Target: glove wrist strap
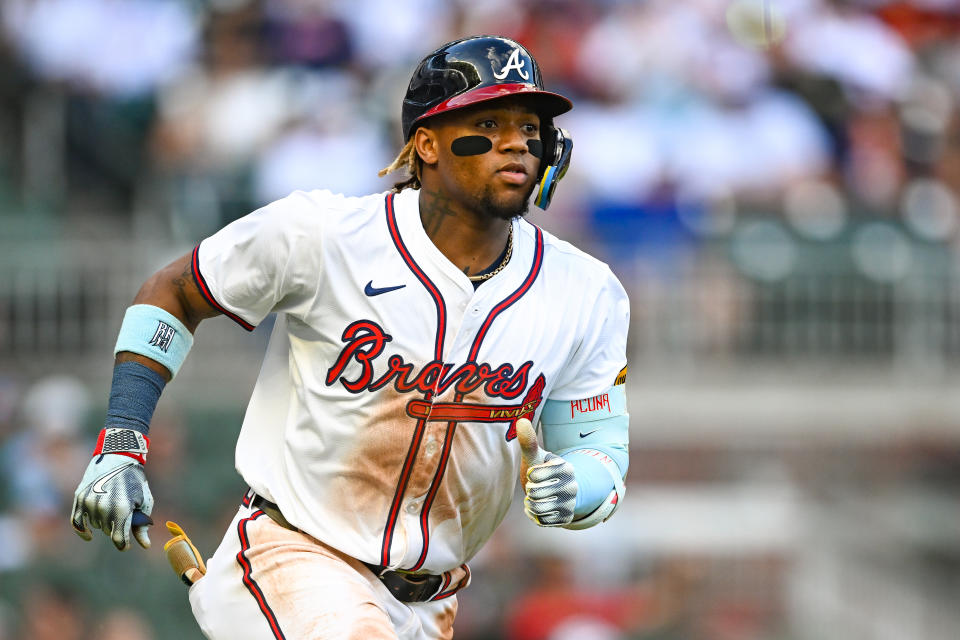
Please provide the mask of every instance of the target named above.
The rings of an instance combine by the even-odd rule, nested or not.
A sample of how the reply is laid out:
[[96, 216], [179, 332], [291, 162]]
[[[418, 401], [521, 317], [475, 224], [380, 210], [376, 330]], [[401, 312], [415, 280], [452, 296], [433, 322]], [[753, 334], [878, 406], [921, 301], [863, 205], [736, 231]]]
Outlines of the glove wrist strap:
[[116, 454], [128, 456], [145, 465], [149, 444], [149, 438], [143, 434], [133, 429], [108, 427], [101, 430], [93, 455]]
[[603, 463], [603, 467], [609, 472], [613, 483], [613, 489], [594, 511], [564, 526], [564, 528], [578, 530], [592, 527], [609, 519], [616, 510], [625, 494], [625, 485], [618, 466], [605, 452], [595, 449], [581, 449], [576, 452], [594, 456]]

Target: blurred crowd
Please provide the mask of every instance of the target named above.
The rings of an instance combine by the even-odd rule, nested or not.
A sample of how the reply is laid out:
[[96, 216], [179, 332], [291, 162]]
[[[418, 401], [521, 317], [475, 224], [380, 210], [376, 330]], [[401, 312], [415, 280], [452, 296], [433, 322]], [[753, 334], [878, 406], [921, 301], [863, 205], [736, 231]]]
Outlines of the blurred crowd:
[[[137, 547], [120, 554], [100, 531], [89, 544], [75, 535], [67, 522], [73, 492], [89, 458], [102, 417], [91, 389], [79, 378], [58, 373], [26, 386], [10, 378], [0, 378], [0, 640], [148, 640], [202, 637], [191, 616], [185, 588], [169, 568], [160, 549], [168, 537], [161, 523], [171, 518], [184, 525], [203, 554], [211, 555], [246, 489], [233, 471], [231, 443], [223, 435], [235, 432], [240, 419], [239, 407], [218, 415], [184, 414], [164, 403], [153, 421], [148, 473], [156, 503], [149, 552]], [[680, 553], [643, 556], [628, 548], [604, 550], [595, 546], [586, 557], [535, 544], [537, 551], [519, 540], [518, 532], [539, 533], [522, 515], [506, 524], [471, 563], [473, 582], [458, 606], [457, 637], [469, 640], [716, 640], [771, 639], [784, 626], [783, 606], [776, 594], [783, 590], [783, 560], [769, 555], [715, 558]], [[732, 574], [749, 575], [749, 580], [731, 578]]]
[[952, 0], [220, 0], [6, 0], [2, 6], [0, 101], [0, 202], [7, 208], [37, 203], [61, 211], [112, 213], [121, 219], [139, 209], [169, 223], [171, 234], [190, 242], [258, 206], [298, 188], [326, 188], [354, 195], [384, 189], [393, 181], [376, 177], [399, 148], [399, 105], [412, 68], [430, 49], [463, 34], [496, 33], [516, 38], [536, 53], [548, 86], [572, 97], [576, 108], [561, 121], [576, 139], [574, 165], [547, 224], [597, 242], [609, 260], [641, 254], [654, 263], [668, 262], [691, 245], [730, 232], [737, 218], [758, 210], [780, 214], [793, 232], [822, 242], [841, 234], [849, 217], [874, 216], [904, 221], [910, 232], [930, 242], [955, 241], [960, 159], [956, 103], [960, 90], [960, 10]]
[[[164, 541], [159, 530], [152, 530], [160, 543], [149, 556], [139, 549], [140, 558], [122, 557], [109, 545], [81, 547], [84, 543], [70, 530], [69, 515], [74, 488], [88, 461], [101, 418], [88, 386], [77, 377], [59, 374], [42, 378], [28, 386], [13, 378], [0, 376], [0, 640], [20, 638], [78, 640], [102, 639], [153, 640], [165, 632], [183, 638], [177, 631], [188, 627], [188, 611], [157, 611], [155, 616], [144, 605], [148, 602], [168, 602], [183, 589], [170, 589], [164, 556], [156, 552]], [[180, 448], [184, 447], [178, 422], [160, 415], [157, 426], [165, 435], [151, 453], [151, 466], [156, 466], [156, 481], [151, 483], [165, 501], [182, 494]], [[208, 489], [216, 496], [215, 476]], [[180, 497], [177, 502], [190, 505], [191, 500]]]
[[[788, 271], [787, 252], [761, 250], [790, 238], [826, 245], [836, 241], [852, 246], [866, 275], [888, 281], [901, 275], [897, 238], [960, 250], [960, 4], [949, 0], [1, 0], [0, 16], [0, 223], [36, 214], [55, 227], [94, 217], [129, 233], [138, 214], [153, 220], [158, 242], [194, 243], [223, 224], [295, 189], [327, 188], [353, 195], [388, 189], [397, 178], [377, 178], [399, 148], [400, 101], [413, 67], [427, 52], [458, 36], [485, 33], [507, 34], [528, 46], [541, 65], [547, 87], [571, 97], [576, 107], [559, 122], [575, 139], [573, 165], [550, 212], [534, 220], [600, 255], [621, 272], [667, 281], [692, 253], [717, 240], [731, 240], [731, 265], [722, 259], [705, 271], [703, 312], [708, 328], [739, 324], [723, 294], [735, 277], [774, 280]], [[99, 427], [105, 389], [92, 398], [81, 380], [59, 377], [35, 381], [0, 378], [0, 639], [194, 637], [177, 630], [193, 629], [182, 590], [157, 552], [116, 554], [105, 539], [84, 547], [66, 524], [70, 501]], [[789, 636], [780, 594], [781, 559], [757, 557], [739, 592], [730, 593], [729, 566], [666, 556], [635, 564], [618, 584], [592, 585], [558, 556], [522, 557], [498, 536], [477, 560], [474, 585], [463, 594], [458, 637], [514, 640], [611, 639], [768, 639]], [[161, 510], [176, 505], [203, 550], [212, 551], [242, 491], [221, 434], [235, 433], [239, 408], [218, 416], [158, 414], [162, 434], [151, 451], [151, 482]], [[148, 598], [173, 605], [173, 610], [149, 613]], [[183, 491], [192, 478], [204, 492]], [[624, 274], [628, 290], [639, 282]]]

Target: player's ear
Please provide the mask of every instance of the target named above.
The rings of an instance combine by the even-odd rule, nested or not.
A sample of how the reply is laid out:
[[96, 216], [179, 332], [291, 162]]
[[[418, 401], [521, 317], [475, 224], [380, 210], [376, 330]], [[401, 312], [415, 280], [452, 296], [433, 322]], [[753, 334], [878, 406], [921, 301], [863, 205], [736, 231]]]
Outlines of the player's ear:
[[419, 127], [414, 133], [414, 145], [417, 153], [425, 165], [434, 165], [438, 160], [438, 137], [436, 131], [425, 127]]

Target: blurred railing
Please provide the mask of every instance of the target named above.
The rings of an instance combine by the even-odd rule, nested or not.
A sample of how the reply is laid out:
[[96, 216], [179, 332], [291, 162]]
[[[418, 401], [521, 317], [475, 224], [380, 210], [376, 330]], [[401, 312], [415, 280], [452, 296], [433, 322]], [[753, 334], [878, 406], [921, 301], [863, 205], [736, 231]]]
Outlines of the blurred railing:
[[[27, 378], [57, 371], [80, 375], [92, 385], [106, 389], [113, 360], [112, 350], [125, 308], [130, 305], [139, 288], [151, 273], [188, 251], [191, 247], [165, 248], [132, 245], [121, 241], [108, 242], [71, 241], [2, 247], [0, 255], [0, 368]], [[198, 330], [199, 339], [196, 349], [181, 371], [180, 395], [188, 396], [202, 395], [207, 403], [217, 403], [218, 396], [229, 403], [247, 394], [257, 372], [268, 326], [257, 330], [253, 336], [226, 318], [217, 318], [203, 324]], [[194, 382], [216, 380], [224, 384], [202, 390], [193, 388]]]
[[[903, 233], [894, 252], [874, 248], [870, 263], [857, 254], [857, 242], [820, 243], [766, 239], [746, 247], [738, 236], [693, 247], [672, 263], [671, 269], [651, 268], [642, 252], [613, 266], [630, 293], [632, 305], [630, 356], [633, 369], [693, 363], [700, 369], [779, 362], [840, 364], [867, 369], [907, 367], [930, 375], [956, 368], [960, 361], [960, 268], [949, 247], [911, 240]], [[48, 371], [54, 366], [73, 371], [106, 370], [123, 313], [147, 275], [190, 248], [129, 244], [128, 242], [66, 241], [0, 245], [0, 364], [26, 371]], [[263, 350], [266, 326], [251, 336], [225, 319], [219, 319], [202, 325], [194, 356], [189, 360], [183, 377], [215, 375], [226, 382], [236, 376], [249, 381], [252, 359]]]
[[642, 254], [615, 267], [632, 294], [632, 360], [691, 359], [703, 364], [711, 361], [752, 363], [772, 360], [809, 361], [840, 361], [874, 367], [880, 364], [917, 366], [935, 371], [960, 364], [960, 268], [950, 247], [913, 239], [890, 223], [869, 223], [862, 228], [894, 235], [875, 246], [865, 246], [856, 231], [845, 242], [803, 242], [787, 235], [745, 243], [738, 236], [700, 245], [679, 258], [669, 272], [656, 271], [654, 277]]

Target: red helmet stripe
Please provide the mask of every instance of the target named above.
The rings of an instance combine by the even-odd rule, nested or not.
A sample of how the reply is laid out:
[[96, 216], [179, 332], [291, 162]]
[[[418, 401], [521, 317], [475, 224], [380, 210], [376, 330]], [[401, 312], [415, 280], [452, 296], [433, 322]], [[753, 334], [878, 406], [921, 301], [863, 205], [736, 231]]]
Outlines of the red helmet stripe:
[[572, 108], [572, 103], [566, 98], [558, 94], [541, 90], [535, 84], [517, 83], [506, 83], [493, 85], [481, 86], [454, 96], [434, 106], [415, 120], [417, 122], [423, 119], [440, 113], [485, 101], [517, 94], [530, 94], [549, 98], [556, 105], [550, 114], [551, 117], [566, 112]]

